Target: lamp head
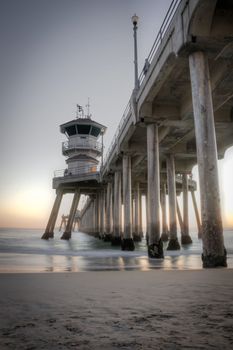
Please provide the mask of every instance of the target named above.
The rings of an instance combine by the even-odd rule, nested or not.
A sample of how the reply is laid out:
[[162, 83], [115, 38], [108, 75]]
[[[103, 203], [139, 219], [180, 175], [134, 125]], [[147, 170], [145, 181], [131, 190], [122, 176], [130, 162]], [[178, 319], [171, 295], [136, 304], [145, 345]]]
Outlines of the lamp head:
[[139, 18], [135, 13], [132, 17], [132, 22], [135, 27], [138, 23], [139, 19]]

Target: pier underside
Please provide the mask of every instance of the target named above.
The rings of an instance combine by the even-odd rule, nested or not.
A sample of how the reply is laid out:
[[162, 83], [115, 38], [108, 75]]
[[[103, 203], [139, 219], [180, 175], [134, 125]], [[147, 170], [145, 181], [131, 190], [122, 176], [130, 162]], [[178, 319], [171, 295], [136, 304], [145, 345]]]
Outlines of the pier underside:
[[[78, 197], [82, 194], [88, 195], [88, 199], [81, 212], [80, 228], [107, 241], [111, 240], [113, 245], [120, 244], [123, 250], [134, 250], [134, 243], [142, 237], [142, 196], [145, 198], [148, 252], [149, 258], [164, 258], [162, 241], [168, 241], [168, 250], [180, 250], [177, 232], [179, 223], [182, 245], [193, 244], [189, 232], [189, 202], [188, 197], [190, 192], [197, 223], [197, 236], [203, 239], [203, 267], [227, 266], [222, 224], [217, 160], [223, 158], [227, 148], [233, 145], [233, 6], [231, 1], [201, 0], [189, 1], [181, 0], [169, 21], [165, 31], [162, 27], [148, 58], [148, 66], [139, 77], [121, 121], [101, 168], [100, 172], [81, 176], [62, 176], [53, 180], [53, 186], [56, 190], [57, 195], [44, 238], [52, 236], [60, 201], [64, 193], [75, 193], [69, 217], [71, 223], [78, 204]], [[200, 187], [200, 216], [195, 196], [196, 183], [192, 178], [192, 169], [197, 163]], [[181, 195], [182, 199], [182, 212], [176, 197]], [[68, 230], [65, 237], [70, 238]], [[167, 219], [169, 211], [169, 223]]]

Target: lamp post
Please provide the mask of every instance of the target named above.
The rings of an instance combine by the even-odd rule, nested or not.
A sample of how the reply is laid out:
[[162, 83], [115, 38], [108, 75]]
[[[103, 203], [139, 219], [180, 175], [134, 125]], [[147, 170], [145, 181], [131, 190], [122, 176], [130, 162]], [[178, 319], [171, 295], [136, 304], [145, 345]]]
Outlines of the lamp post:
[[103, 139], [104, 131], [102, 128], [101, 133], [101, 144], [102, 142], [101, 149], [102, 150], [101, 157], [101, 168], [103, 168], [103, 164], [104, 150], [104, 146]]
[[135, 80], [135, 84], [134, 88], [137, 90], [139, 88], [138, 71], [138, 66], [137, 49], [137, 26], [139, 18], [135, 13], [132, 17], [133, 28], [134, 34], [134, 66]]

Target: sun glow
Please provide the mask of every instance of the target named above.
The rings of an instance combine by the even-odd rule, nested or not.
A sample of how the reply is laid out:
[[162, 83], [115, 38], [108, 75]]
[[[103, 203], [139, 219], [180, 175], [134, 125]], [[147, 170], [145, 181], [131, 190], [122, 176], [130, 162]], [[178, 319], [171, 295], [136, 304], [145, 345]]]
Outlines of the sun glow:
[[14, 193], [13, 193], [5, 198], [4, 202], [1, 203], [0, 208], [0, 226], [7, 227], [42, 227], [45, 225], [51, 205], [51, 199], [49, 194], [47, 190], [38, 186], [33, 187], [25, 187]]

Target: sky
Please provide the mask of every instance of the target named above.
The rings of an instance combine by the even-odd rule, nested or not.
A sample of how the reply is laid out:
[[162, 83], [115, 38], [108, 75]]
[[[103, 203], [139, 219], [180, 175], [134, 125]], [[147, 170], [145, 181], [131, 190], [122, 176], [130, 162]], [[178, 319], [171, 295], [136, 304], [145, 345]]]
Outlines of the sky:
[[[135, 12], [139, 17], [138, 44], [139, 72], [140, 72], [170, 4], [171, 0], [17, 0], [0, 0], [0, 114], [1, 124], [0, 133], [1, 161], [0, 184], [0, 227], [45, 227], [56, 194], [52, 187], [52, 179], [54, 170], [66, 168], [65, 159], [61, 152], [61, 144], [65, 139], [59, 131], [59, 125], [75, 118], [76, 104], [85, 105], [90, 97], [92, 118], [108, 127], [104, 142], [107, 150], [132, 92], [134, 81], [133, 58], [133, 35], [131, 17]], [[226, 152], [226, 158], [220, 165], [223, 216], [225, 226], [233, 225], [233, 149]], [[70, 203], [69, 197], [62, 204], [61, 212], [68, 213]], [[197, 178], [196, 169], [194, 173]]]

